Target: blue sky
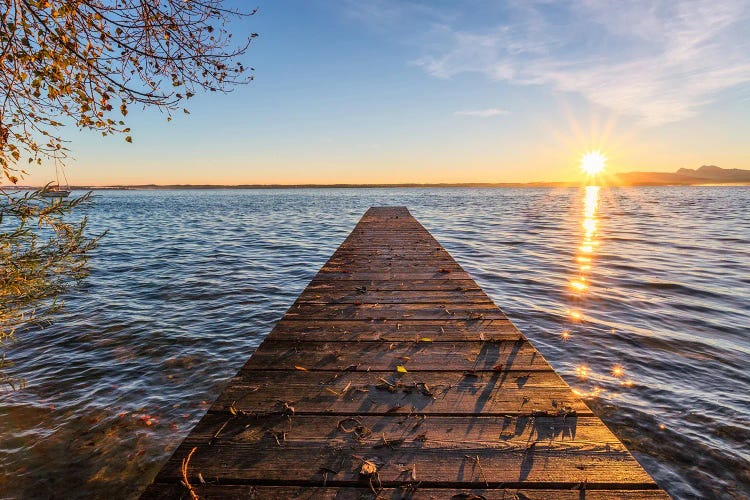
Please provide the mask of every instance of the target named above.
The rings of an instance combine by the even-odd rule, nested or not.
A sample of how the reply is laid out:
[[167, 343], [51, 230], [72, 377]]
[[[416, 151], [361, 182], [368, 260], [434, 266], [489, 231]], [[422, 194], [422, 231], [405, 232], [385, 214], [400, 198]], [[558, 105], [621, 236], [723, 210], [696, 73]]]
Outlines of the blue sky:
[[[703, 1], [490, 1], [328, 0], [290, 1], [257, 2], [259, 13], [235, 27], [236, 31], [260, 33], [245, 60], [256, 69], [254, 82], [228, 95], [199, 95], [192, 100], [191, 115], [178, 115], [170, 124], [157, 112], [132, 110], [129, 119], [134, 142], [69, 131], [75, 158], [68, 169], [73, 184], [152, 183], [442, 182], [576, 180], [578, 160], [586, 150], [601, 149], [609, 159], [609, 171], [671, 170], [711, 163], [727, 168], [750, 168], [750, 1], [745, 0]], [[50, 169], [41, 169], [29, 178], [41, 181]]]

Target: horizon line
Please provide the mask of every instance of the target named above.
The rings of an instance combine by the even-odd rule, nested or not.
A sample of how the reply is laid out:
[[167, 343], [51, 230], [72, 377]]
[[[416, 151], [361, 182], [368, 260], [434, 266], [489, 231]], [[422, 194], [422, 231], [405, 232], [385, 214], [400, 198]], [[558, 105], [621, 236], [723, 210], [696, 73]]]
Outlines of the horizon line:
[[[565, 188], [598, 185], [616, 187], [680, 186], [750, 186], [750, 182], [738, 182], [703, 179], [702, 182], [696, 179], [695, 181], [649, 182], [615, 183], [583, 181], [570, 181], [548, 182], [542, 181], [519, 183], [505, 182], [501, 183], [483, 182], [449, 183], [344, 183], [325, 184], [315, 183], [283, 184], [131, 184], [73, 185], [69, 186], [69, 190], [139, 190], [198, 189], [210, 190], [215, 189], [321, 189], [330, 188], [345, 189], [368, 188], [538, 188]], [[45, 186], [19, 185], [0, 185], [1, 190], [18, 190], [41, 189]]]

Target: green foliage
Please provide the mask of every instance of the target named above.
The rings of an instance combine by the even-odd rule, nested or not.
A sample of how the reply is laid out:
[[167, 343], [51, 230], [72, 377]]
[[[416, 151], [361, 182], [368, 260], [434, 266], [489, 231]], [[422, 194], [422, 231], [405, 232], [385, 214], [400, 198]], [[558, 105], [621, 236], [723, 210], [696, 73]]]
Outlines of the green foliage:
[[0, 386], [15, 388], [21, 382], [4, 374], [3, 369], [11, 364], [5, 358], [5, 350], [14, 341], [16, 332], [19, 327], [31, 325], [42, 327], [51, 322], [51, 316], [62, 305], [58, 300], [59, 293], [88, 276], [87, 253], [94, 248], [100, 236], [93, 238], [85, 237], [86, 218], [74, 222], [69, 220], [71, 211], [89, 199], [90, 193], [71, 200], [59, 198], [48, 199], [42, 196], [44, 190], [22, 193], [11, 193], [0, 189], [0, 350]]

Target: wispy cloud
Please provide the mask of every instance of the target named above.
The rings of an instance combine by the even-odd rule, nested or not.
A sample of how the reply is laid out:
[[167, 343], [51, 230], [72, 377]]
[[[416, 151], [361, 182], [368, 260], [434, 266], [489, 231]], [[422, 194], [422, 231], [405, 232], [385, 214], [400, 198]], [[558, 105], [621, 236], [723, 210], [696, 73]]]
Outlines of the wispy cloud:
[[562, 3], [546, 0], [509, 1], [503, 12], [494, 12], [501, 22], [493, 26], [484, 19], [480, 30], [470, 21], [433, 22], [425, 55], [412, 62], [434, 77], [450, 78], [463, 73], [481, 73], [491, 79], [521, 85], [546, 85], [555, 90], [580, 94], [592, 102], [622, 114], [634, 116], [649, 125], [658, 125], [694, 116], [702, 106], [714, 101], [721, 92], [750, 82], [750, 0], [637, 0], [625, 2], [618, 0], [578, 0]]
[[508, 111], [496, 108], [488, 108], [490, 109], [474, 110], [469, 110], [457, 111], [453, 114], [460, 116], [476, 117], [487, 118], [502, 115], [508, 114]]
[[437, 23], [448, 22], [452, 19], [447, 10], [439, 8], [430, 1], [406, 0], [341, 0], [341, 4], [338, 4], [337, 9], [343, 7], [342, 11], [345, 16], [362, 23], [375, 31], [388, 32], [398, 29], [429, 29], [430, 23]]

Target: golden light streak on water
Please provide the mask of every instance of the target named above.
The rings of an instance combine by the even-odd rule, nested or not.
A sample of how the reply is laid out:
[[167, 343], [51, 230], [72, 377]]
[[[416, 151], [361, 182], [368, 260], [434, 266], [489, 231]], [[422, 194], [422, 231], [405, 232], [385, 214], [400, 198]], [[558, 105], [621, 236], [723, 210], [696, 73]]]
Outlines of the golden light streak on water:
[[580, 280], [575, 280], [570, 282], [571, 287], [575, 290], [578, 291], [583, 291], [588, 288], [587, 284], [583, 282], [583, 279], [578, 279]]
[[579, 389], [574, 388], [573, 393], [579, 397], [584, 399], [589, 398], [595, 398], [601, 395], [605, 391], [602, 387], [596, 386], [591, 389], [592, 390], [587, 391]]
[[581, 224], [583, 228], [583, 235], [581, 243], [578, 248], [578, 253], [576, 257], [576, 261], [581, 264], [579, 268], [581, 275], [570, 281], [569, 285], [573, 292], [577, 294], [583, 294], [587, 292], [590, 286], [587, 281], [586, 273], [591, 271], [594, 253], [599, 243], [597, 240], [598, 228], [598, 222], [597, 213], [599, 201], [600, 186], [585, 186], [583, 202], [583, 219]]

